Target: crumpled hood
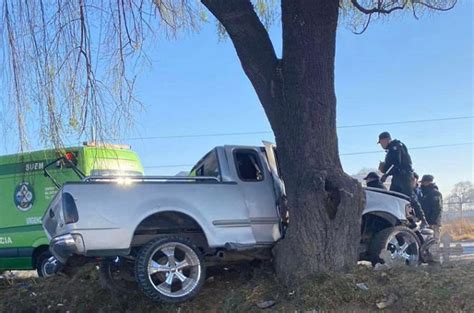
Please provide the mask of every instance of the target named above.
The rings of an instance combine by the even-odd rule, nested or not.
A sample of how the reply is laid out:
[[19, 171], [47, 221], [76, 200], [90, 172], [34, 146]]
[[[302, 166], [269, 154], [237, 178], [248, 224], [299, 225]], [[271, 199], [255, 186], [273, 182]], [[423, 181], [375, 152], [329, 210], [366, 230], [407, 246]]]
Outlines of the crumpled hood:
[[392, 192], [379, 189], [369, 188], [365, 188], [366, 198], [366, 206], [363, 212], [365, 214], [372, 212], [385, 212], [390, 214], [394, 216], [400, 220], [406, 220], [406, 205], [409, 204], [408, 197], [402, 194]]

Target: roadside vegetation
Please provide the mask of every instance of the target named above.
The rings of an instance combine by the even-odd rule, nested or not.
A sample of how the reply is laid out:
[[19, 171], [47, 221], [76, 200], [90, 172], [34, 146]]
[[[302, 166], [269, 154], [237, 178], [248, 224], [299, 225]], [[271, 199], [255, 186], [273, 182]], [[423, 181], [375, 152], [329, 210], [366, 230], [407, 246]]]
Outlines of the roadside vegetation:
[[116, 295], [101, 288], [98, 279], [97, 271], [94, 267], [85, 268], [72, 278], [61, 276], [45, 280], [31, 278], [11, 281], [7, 280], [0, 281], [0, 312], [168, 312], [254, 312], [265, 311], [284, 312], [331, 311], [346, 312], [379, 311], [382, 306], [386, 312], [413, 312], [422, 310], [429, 312], [474, 312], [474, 262], [469, 262], [411, 268], [396, 268], [386, 271], [374, 271], [370, 266], [360, 265], [352, 272], [347, 274], [326, 274], [319, 276], [310, 276], [294, 290], [285, 289], [278, 284], [271, 266], [267, 264], [231, 266], [227, 268], [210, 270], [206, 284], [199, 296], [192, 301], [178, 305], [162, 305], [151, 302], [140, 294]]
[[466, 218], [462, 219], [457, 219], [443, 224], [443, 228], [442, 232], [451, 235], [454, 241], [461, 241], [474, 240], [474, 218]]

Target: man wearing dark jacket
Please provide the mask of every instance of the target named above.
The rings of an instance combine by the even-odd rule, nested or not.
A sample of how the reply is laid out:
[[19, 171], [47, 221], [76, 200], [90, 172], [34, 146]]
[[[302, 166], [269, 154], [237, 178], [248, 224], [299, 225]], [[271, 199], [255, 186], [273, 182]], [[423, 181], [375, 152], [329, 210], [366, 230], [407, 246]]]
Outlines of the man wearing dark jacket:
[[407, 148], [401, 141], [395, 139], [391, 140], [391, 136], [388, 132], [384, 132], [379, 135], [379, 139], [378, 143], [387, 151], [385, 161], [380, 163], [379, 170], [384, 174], [381, 180], [383, 183], [388, 176], [392, 176], [390, 190], [404, 194], [411, 198], [413, 192], [412, 181], [413, 174], [412, 161]]
[[381, 189], [386, 190], [386, 188], [380, 180], [380, 179], [379, 175], [375, 172], [371, 172], [367, 174], [367, 175], [364, 179], [366, 182], [366, 186], [369, 187]]
[[416, 217], [420, 220], [422, 224], [421, 225], [422, 228], [430, 226], [429, 225], [427, 221], [423, 210], [420, 203], [422, 194], [420, 189], [418, 185], [418, 179], [419, 177], [417, 173], [413, 173], [412, 181], [412, 185], [413, 191], [411, 196], [410, 197], [410, 203], [415, 212]]
[[419, 175], [415, 172], [413, 173], [413, 177], [414, 191], [416, 196], [418, 200], [419, 202], [420, 200], [422, 195], [421, 190], [421, 188], [419, 184]]
[[421, 192], [422, 194], [420, 199], [421, 205], [426, 217], [427, 221], [430, 226], [434, 231], [434, 235], [435, 239], [439, 241], [441, 226], [442, 201], [442, 195], [439, 191], [438, 188], [434, 182], [434, 177], [431, 175], [423, 175], [421, 182]]

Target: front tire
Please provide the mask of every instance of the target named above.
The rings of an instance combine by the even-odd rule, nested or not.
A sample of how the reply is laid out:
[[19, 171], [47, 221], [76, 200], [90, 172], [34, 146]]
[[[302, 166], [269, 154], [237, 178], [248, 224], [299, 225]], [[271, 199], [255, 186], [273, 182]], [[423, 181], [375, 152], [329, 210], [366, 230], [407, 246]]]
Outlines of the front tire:
[[154, 301], [170, 303], [177, 303], [189, 300], [196, 296], [202, 287], [205, 280], [206, 272], [202, 255], [196, 246], [188, 239], [177, 236], [163, 237], [154, 239], [141, 248], [137, 256], [135, 264], [135, 273], [138, 284], [144, 294]]
[[418, 265], [420, 261], [420, 243], [418, 238], [412, 230], [404, 226], [397, 226], [395, 227], [391, 227], [384, 229], [377, 233], [375, 235], [371, 241], [369, 251], [370, 259], [373, 265], [378, 263], [385, 264], [390, 264], [396, 262], [404, 263], [407, 265]]

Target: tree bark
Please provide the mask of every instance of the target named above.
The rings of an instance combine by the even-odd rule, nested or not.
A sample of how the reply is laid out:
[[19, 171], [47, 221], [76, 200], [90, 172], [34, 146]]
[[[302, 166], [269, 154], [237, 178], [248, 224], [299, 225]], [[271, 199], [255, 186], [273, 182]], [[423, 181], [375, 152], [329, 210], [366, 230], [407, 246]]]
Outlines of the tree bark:
[[353, 267], [357, 262], [360, 237], [361, 214], [364, 206], [364, 196], [360, 184], [343, 172], [339, 157], [336, 127], [336, 98], [334, 84], [334, 66], [339, 4], [339, 0], [282, 0], [283, 51], [283, 92], [282, 111], [278, 115], [282, 120], [273, 122], [280, 160], [290, 208], [290, 225], [285, 239], [278, 243], [274, 250], [276, 270], [283, 281], [290, 285], [312, 273], [324, 271], [341, 271]]
[[276, 138], [281, 169], [287, 192], [290, 220], [286, 237], [275, 246], [274, 251], [276, 272], [285, 284], [292, 286], [312, 273], [345, 270], [354, 266], [358, 258], [361, 216], [365, 200], [361, 185], [343, 172], [339, 157], [336, 129], [336, 100], [334, 82], [335, 47], [339, 0], [282, 0], [283, 54], [281, 61], [277, 59], [267, 33], [248, 0], [201, 0], [225, 27], [235, 47], [243, 68], [256, 91], [268, 117]]

